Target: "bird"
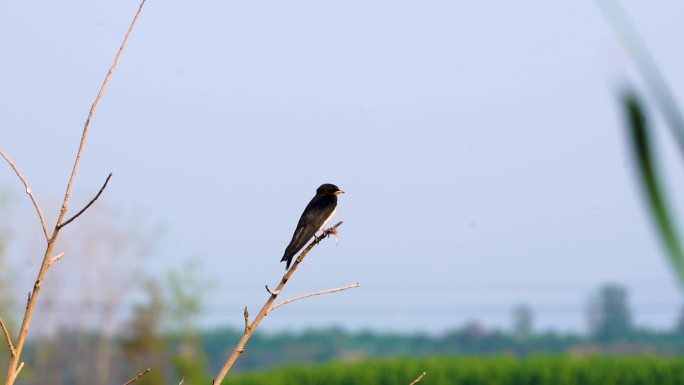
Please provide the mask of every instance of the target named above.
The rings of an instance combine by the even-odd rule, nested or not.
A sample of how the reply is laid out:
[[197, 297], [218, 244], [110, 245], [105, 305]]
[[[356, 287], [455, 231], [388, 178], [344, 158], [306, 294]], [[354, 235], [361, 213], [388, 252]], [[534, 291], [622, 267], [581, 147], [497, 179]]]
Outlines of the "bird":
[[291, 240], [284, 253], [281, 262], [286, 261], [286, 270], [289, 269], [293, 256], [314, 236], [317, 231], [321, 230], [330, 219], [334, 216], [337, 206], [337, 196], [344, 193], [337, 185], [326, 183], [318, 187], [315, 195], [308, 204], [304, 210], [299, 220]]

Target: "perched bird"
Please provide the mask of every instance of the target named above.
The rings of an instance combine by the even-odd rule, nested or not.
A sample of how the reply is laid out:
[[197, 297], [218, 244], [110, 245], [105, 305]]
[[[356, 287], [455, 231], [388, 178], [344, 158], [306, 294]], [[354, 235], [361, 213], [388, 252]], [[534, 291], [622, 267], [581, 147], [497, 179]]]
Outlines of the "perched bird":
[[316, 194], [306, 207], [300, 218], [291, 240], [285, 251], [281, 261], [286, 261], [286, 269], [289, 269], [293, 257], [311, 238], [315, 233], [323, 228], [328, 221], [332, 218], [336, 211], [337, 201], [337, 196], [343, 193], [336, 185], [327, 183], [322, 185], [316, 190]]

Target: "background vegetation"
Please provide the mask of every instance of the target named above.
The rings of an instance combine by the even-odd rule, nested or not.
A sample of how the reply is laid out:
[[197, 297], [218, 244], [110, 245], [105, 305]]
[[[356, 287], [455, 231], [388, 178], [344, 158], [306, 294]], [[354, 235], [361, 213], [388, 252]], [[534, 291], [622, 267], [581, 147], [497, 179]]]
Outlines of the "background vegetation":
[[567, 357], [534, 357], [526, 359], [518, 359], [510, 357], [476, 358], [440, 358], [411, 359], [405, 358], [382, 361], [373, 360], [360, 363], [337, 363], [314, 366], [299, 366], [277, 369], [261, 373], [237, 375], [227, 382], [232, 385], [320, 385], [378, 384], [383, 385], [405, 384], [407, 379], [424, 370], [430, 374], [424, 380], [426, 384], [439, 385], [466, 384], [471, 385], [487, 385], [491, 384], [506, 385], [531, 384], [540, 385], [631, 385], [652, 384], [667, 385], [682, 384], [684, 380], [684, 359], [679, 358], [633, 357], [612, 358], [602, 357], [579, 358]]

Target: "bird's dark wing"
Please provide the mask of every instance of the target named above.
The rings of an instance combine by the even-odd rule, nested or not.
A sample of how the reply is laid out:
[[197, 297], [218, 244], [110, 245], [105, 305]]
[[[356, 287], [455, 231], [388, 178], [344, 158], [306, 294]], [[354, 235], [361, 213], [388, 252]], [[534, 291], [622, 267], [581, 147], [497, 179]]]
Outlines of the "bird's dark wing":
[[281, 262], [286, 260], [286, 269], [288, 268], [294, 255], [309, 241], [333, 212], [336, 206], [336, 197], [332, 196], [315, 196], [308, 204], [299, 220], [296, 229], [290, 242], [285, 251]]

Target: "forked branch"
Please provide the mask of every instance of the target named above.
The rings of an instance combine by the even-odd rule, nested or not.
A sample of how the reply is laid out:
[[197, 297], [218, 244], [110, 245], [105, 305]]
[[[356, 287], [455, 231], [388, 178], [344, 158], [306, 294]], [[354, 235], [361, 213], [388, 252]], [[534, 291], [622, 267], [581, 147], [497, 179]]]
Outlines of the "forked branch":
[[10, 378], [13, 383], [16, 379], [16, 378], [20, 373], [24, 366], [24, 362], [21, 362], [18, 366], [18, 368], [12, 372]]
[[125, 35], [118, 51], [91, 106], [84, 125], [81, 138], [60, 210], [52, 235], [48, 236], [47, 229], [44, 218], [37, 202], [24, 178], [6, 154], [0, 150], [2, 156], [10, 165], [25, 186], [26, 190], [32, 201], [40, 219], [47, 242], [47, 246], [33, 288], [29, 293], [27, 304], [16, 342], [13, 346], [14, 350], [10, 357], [5, 381], [5, 385], [13, 385], [23, 366], [23, 362], [20, 363], [21, 354], [25, 343], [31, 320], [45, 275], [50, 266], [62, 256], [51, 257], [60, 229], [75, 219], [85, 211], [100, 195], [106, 186], [109, 176], [96, 196], [78, 213], [68, 220], [64, 221], [70, 199], [71, 191], [87, 136], [89, 125], [94, 112], [110, 78], [145, 3], [146, 0], [142, 0], [136, 13]]
[[[237, 359], [243, 353], [246, 344], [261, 321], [270, 311], [274, 309], [273, 304], [279, 294], [292, 275], [309, 251], [324, 239], [331, 235], [335, 235], [339, 226], [344, 222], [340, 222], [325, 230], [320, 237], [315, 237], [298, 256], [290, 268], [284, 275], [275, 290], [271, 290], [267, 285], [266, 288], [270, 296], [262, 307], [258, 314], [250, 324], [248, 320], [249, 314], [246, 308], [244, 312], [245, 324], [245, 330], [243, 335], [236, 345], [234, 349], [212, 384], [217, 385], [221, 384], [223, 380]], [[349, 285], [351, 287], [332, 289], [324, 292], [334, 292], [357, 286]], [[308, 296], [318, 295], [327, 293], [322, 292], [315, 294], [300, 296], [305, 299]], [[296, 297], [290, 300], [284, 301], [288, 303], [301, 298]], [[283, 305], [285, 303], [280, 303], [276, 307]]]

